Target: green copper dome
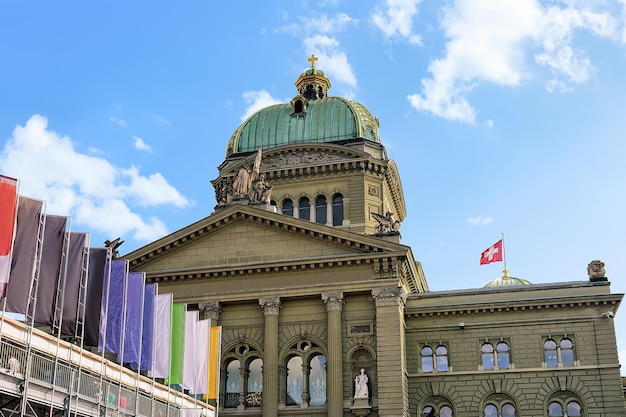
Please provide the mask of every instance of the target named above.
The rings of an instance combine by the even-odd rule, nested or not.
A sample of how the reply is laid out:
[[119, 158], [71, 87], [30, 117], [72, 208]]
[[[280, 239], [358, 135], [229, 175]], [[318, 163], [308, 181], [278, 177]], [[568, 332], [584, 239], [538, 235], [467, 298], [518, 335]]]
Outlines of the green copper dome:
[[359, 139], [380, 143], [378, 132], [378, 119], [372, 115], [366, 107], [359, 103], [340, 97], [328, 97], [328, 91], [331, 86], [330, 81], [325, 77], [324, 72], [314, 67], [316, 59], [313, 54], [309, 60], [312, 66], [301, 73], [296, 83], [298, 94], [288, 103], [269, 106], [258, 111], [252, 115], [237, 128], [231, 137], [227, 146], [226, 155], [256, 151], [261, 146], [264, 150], [288, 144], [338, 142]]
[[511, 277], [505, 272], [504, 276], [500, 278], [491, 281], [484, 286], [484, 288], [494, 288], [515, 286], [519, 286], [532, 285], [531, 282], [523, 278]]
[[309, 101], [302, 113], [294, 113], [294, 106], [290, 103], [269, 106], [257, 112], [251, 116], [234, 132], [229, 141], [226, 154], [228, 156], [235, 153], [256, 151], [261, 146], [266, 149], [288, 144], [305, 143], [318, 143], [344, 141], [359, 138], [380, 143], [378, 132], [378, 121], [363, 105], [340, 97], [328, 97]]

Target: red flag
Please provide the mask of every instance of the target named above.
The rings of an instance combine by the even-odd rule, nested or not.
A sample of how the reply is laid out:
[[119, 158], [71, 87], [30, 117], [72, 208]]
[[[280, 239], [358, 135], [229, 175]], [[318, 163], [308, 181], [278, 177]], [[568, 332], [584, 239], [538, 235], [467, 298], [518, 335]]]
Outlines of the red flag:
[[480, 260], [480, 265], [488, 264], [494, 262], [499, 262], [503, 260], [503, 239], [497, 242], [486, 250], [482, 252]]
[[4, 176], [0, 175], [0, 297], [3, 297], [9, 280], [11, 251], [12, 251], [15, 224], [16, 220], [17, 188], [17, 180]]

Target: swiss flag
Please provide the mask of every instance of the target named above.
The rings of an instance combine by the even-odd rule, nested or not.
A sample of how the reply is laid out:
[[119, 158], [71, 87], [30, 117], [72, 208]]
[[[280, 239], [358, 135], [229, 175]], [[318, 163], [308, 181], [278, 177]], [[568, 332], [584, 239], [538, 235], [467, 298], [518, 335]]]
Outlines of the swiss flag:
[[488, 264], [494, 262], [498, 262], [503, 260], [503, 239], [497, 242], [487, 249], [482, 252], [480, 260], [480, 265]]

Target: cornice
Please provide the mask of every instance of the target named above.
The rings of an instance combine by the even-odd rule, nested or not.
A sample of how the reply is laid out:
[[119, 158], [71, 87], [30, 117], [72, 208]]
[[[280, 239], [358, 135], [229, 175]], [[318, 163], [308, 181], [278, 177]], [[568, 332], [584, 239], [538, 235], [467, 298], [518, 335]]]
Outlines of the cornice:
[[372, 279], [382, 279], [393, 278], [390, 274], [380, 274], [375, 271], [389, 270], [389, 265], [403, 262], [406, 253], [367, 253], [358, 255], [347, 255], [339, 257], [301, 259], [273, 262], [257, 262], [248, 264], [171, 270], [157, 271], [150, 271], [146, 273], [146, 282], [166, 282], [186, 280], [197, 280], [221, 278], [251, 276], [263, 274], [290, 273], [352, 266], [371, 265], [373, 269]]
[[546, 310], [549, 309], [577, 309], [585, 307], [610, 307], [618, 306], [621, 301], [621, 295], [607, 294], [596, 294], [592, 295], [579, 295], [568, 297], [556, 296], [558, 297], [531, 298], [515, 300], [508, 299], [499, 301], [466, 303], [458, 304], [443, 304], [432, 306], [425, 306], [421, 304], [413, 304], [409, 299], [405, 312], [405, 316], [415, 318], [479, 314]]

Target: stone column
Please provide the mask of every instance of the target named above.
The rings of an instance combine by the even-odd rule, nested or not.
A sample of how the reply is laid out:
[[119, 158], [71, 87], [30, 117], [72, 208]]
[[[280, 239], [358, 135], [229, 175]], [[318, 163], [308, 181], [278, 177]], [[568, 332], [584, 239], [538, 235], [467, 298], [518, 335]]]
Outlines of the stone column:
[[302, 381], [303, 381], [301, 397], [302, 401], [299, 408], [308, 408], [310, 400], [309, 381], [310, 367], [307, 363], [303, 363], [301, 367], [302, 369]]
[[263, 406], [263, 417], [277, 417], [278, 413], [278, 322], [280, 306], [280, 298], [269, 298], [259, 299], [259, 303], [264, 312], [265, 319], [263, 371]]
[[406, 373], [405, 331], [404, 306], [406, 299], [406, 291], [401, 286], [392, 288], [372, 289], [372, 294], [376, 307], [376, 333], [377, 355], [377, 381], [371, 381], [372, 387], [377, 386], [378, 406], [378, 417], [408, 417], [410, 413], [408, 401], [408, 383]]
[[327, 212], [327, 218], [326, 225], [328, 226], [332, 226], [333, 224], [333, 220], [332, 201], [332, 196], [330, 200], [327, 200], [327, 208], [326, 206]]
[[343, 384], [342, 325], [341, 317], [343, 304], [343, 292], [327, 293], [322, 294], [322, 299], [326, 305], [327, 312], [328, 354], [326, 367], [327, 371], [327, 403], [328, 417], [339, 417], [343, 416]]

